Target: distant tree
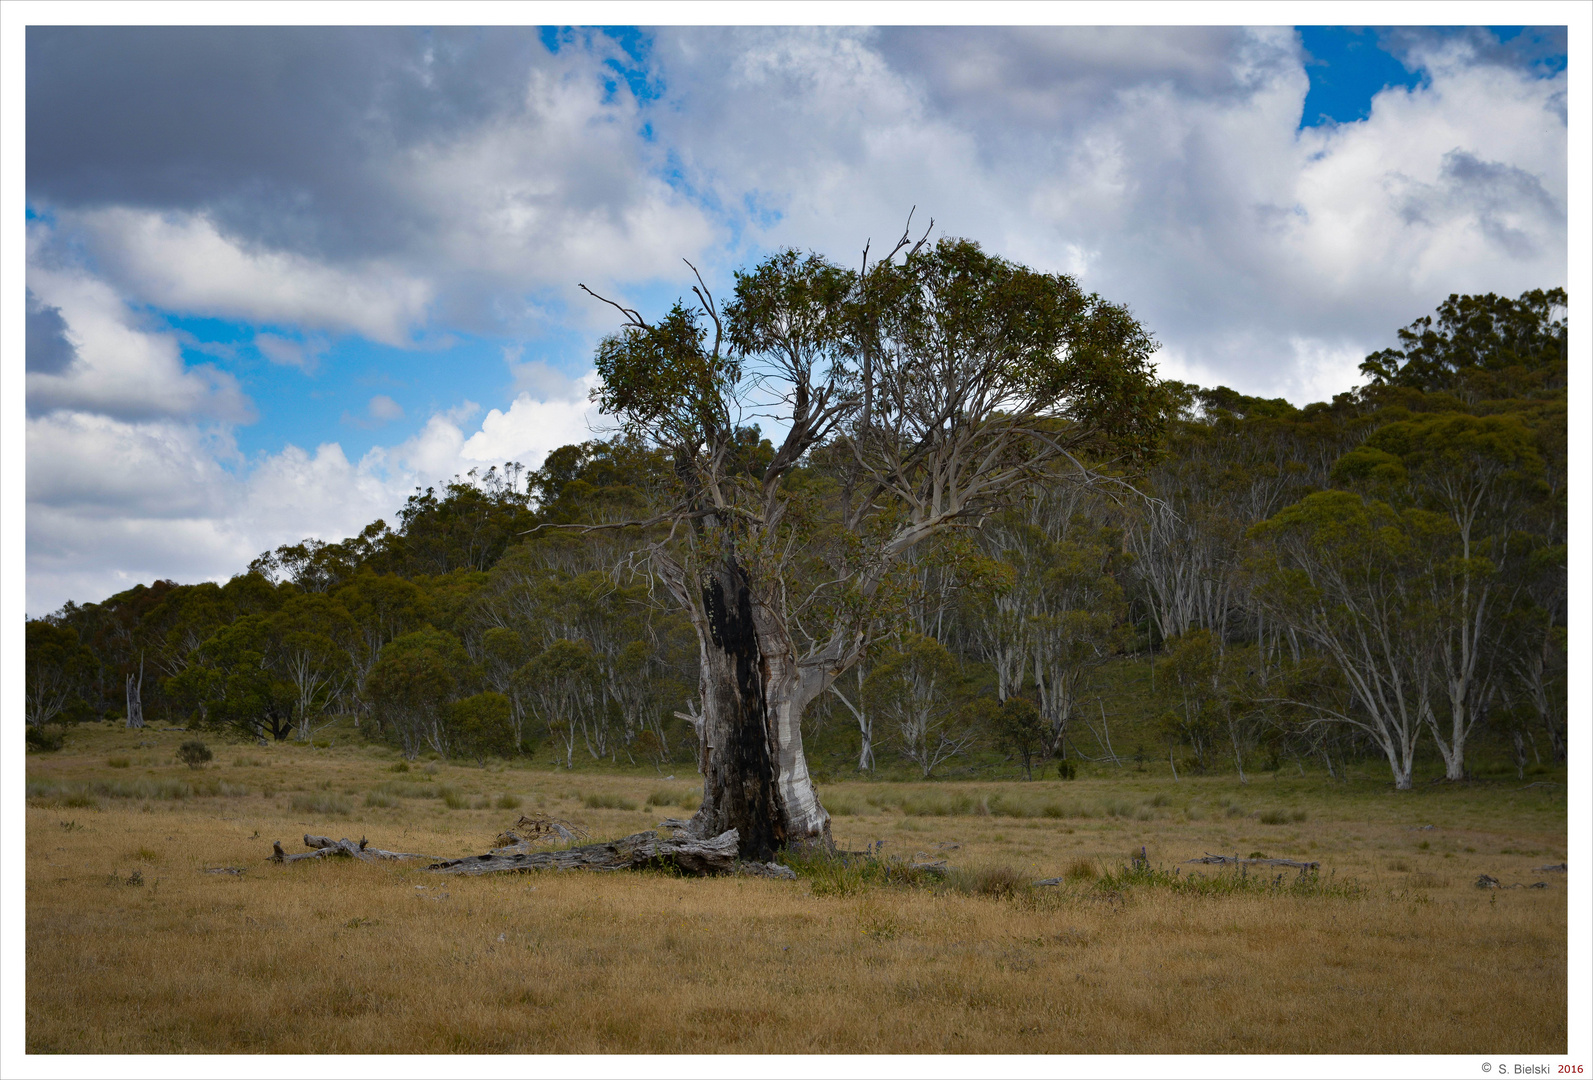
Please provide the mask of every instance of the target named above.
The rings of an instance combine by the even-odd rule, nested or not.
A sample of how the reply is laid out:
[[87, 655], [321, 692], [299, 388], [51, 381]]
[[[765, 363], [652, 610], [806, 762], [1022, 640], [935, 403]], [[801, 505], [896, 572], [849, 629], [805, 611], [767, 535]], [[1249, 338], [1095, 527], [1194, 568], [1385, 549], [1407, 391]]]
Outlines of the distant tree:
[[1464, 777], [1466, 740], [1486, 714], [1498, 680], [1504, 673], [1506, 614], [1513, 603], [1512, 536], [1533, 517], [1534, 507], [1548, 492], [1532, 432], [1519, 417], [1445, 413], [1386, 424], [1334, 468], [1334, 480], [1383, 496], [1395, 507], [1416, 507], [1443, 516], [1450, 528], [1424, 531], [1426, 569], [1407, 584], [1424, 590], [1425, 632], [1431, 635], [1446, 703], [1442, 724], [1435, 709], [1429, 726], [1452, 781]]
[[1360, 368], [1375, 386], [1405, 387], [1425, 392], [1454, 391], [1464, 400], [1516, 396], [1523, 391], [1564, 390], [1568, 357], [1567, 292], [1562, 288], [1529, 291], [1514, 300], [1490, 293], [1481, 296], [1452, 294], [1437, 310], [1437, 317], [1423, 316], [1398, 332], [1401, 347], [1370, 354]]
[[451, 634], [428, 627], [395, 638], [384, 647], [365, 684], [377, 711], [397, 737], [406, 758], [413, 760], [425, 745], [446, 758], [450, 753], [449, 706], [460, 696], [461, 682], [470, 680], [471, 663], [462, 643]]
[[88, 709], [82, 698], [97, 664], [92, 651], [82, 644], [74, 628], [45, 620], [28, 620], [25, 631], [25, 671], [24, 718], [29, 727]]
[[1318, 646], [1334, 665], [1350, 694], [1349, 707], [1316, 698], [1317, 719], [1349, 724], [1363, 730], [1385, 755], [1399, 790], [1411, 788], [1416, 744], [1423, 729], [1433, 727], [1436, 696], [1443, 693], [1438, 655], [1444, 646], [1443, 611], [1432, 607], [1433, 581], [1445, 577], [1448, 563], [1444, 548], [1453, 534], [1453, 524], [1440, 514], [1413, 508], [1399, 512], [1385, 502], [1342, 491], [1326, 491], [1309, 496], [1251, 530], [1261, 546], [1256, 601]]
[[448, 706], [448, 719], [454, 747], [483, 765], [488, 757], [506, 755], [517, 749], [510, 722], [511, 704], [504, 694], [490, 690], [457, 700]]
[[1034, 703], [1026, 698], [1013, 696], [1004, 700], [994, 712], [994, 726], [999, 739], [1021, 759], [1026, 780], [1032, 780], [1032, 762], [1044, 748], [1047, 734], [1038, 709]]
[[970, 748], [979, 736], [977, 721], [968, 696], [963, 692], [963, 678], [955, 658], [939, 641], [920, 635], [906, 635], [900, 647], [887, 653], [875, 667], [864, 687], [869, 709], [896, 729], [897, 745], [902, 755], [912, 761], [927, 780], [942, 763]]

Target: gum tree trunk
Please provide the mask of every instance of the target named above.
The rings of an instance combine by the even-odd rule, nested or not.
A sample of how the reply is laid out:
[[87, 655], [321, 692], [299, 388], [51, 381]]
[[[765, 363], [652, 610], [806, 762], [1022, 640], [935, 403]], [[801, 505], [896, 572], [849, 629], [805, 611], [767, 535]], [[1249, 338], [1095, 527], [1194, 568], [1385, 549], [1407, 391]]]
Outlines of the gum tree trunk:
[[691, 606], [701, 648], [700, 686], [703, 719], [700, 768], [704, 777], [703, 803], [690, 824], [694, 835], [711, 838], [734, 828], [739, 836], [739, 854], [744, 860], [769, 861], [781, 848], [831, 844], [829, 818], [817, 799], [805, 762], [800, 733], [801, 712], [823, 687], [821, 671], [804, 671], [776, 615], [754, 598], [744, 571], [730, 559], [702, 575], [699, 603]]

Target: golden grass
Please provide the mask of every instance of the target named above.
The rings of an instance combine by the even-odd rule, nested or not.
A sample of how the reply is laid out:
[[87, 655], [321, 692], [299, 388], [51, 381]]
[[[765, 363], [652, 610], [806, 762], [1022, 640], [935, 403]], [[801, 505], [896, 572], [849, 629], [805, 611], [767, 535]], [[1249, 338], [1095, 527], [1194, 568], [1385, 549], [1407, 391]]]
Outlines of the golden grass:
[[[1567, 1045], [1566, 889], [1476, 890], [1470, 882], [1483, 871], [1509, 882], [1543, 880], [1531, 867], [1565, 858], [1564, 789], [1469, 788], [1396, 795], [1275, 781], [1089, 781], [1024, 784], [831, 785], [823, 797], [854, 805], [834, 826], [841, 846], [934, 855], [989, 881], [1064, 876], [1063, 886], [1001, 895], [874, 887], [848, 894], [815, 895], [810, 882], [543, 873], [449, 880], [412, 867], [325, 861], [277, 867], [264, 861], [273, 838], [296, 850], [303, 831], [366, 837], [381, 847], [450, 856], [484, 849], [517, 812], [498, 808], [501, 795], [582, 823], [600, 838], [652, 826], [690, 779], [419, 765], [395, 778], [391, 754], [357, 748], [250, 747], [248, 760], [223, 751], [205, 771], [164, 764], [185, 734], [78, 732], [61, 755], [31, 757], [27, 829], [27, 1049], [31, 1052], [365, 1052], [1564, 1053]], [[1153, 864], [1171, 866], [1206, 850], [1318, 858], [1333, 882], [1356, 879], [1355, 897], [1188, 893], [1104, 884], [1143, 844]], [[991, 796], [1041, 812], [1023, 817], [957, 811], [951, 804]], [[150, 781], [149, 796], [92, 793], [109, 778]], [[1045, 817], [1047, 802], [1064, 803], [1091, 816]], [[181, 779], [197, 793], [160, 797], [161, 784]], [[109, 755], [132, 756], [137, 767], [110, 773]], [[903, 812], [939, 801], [948, 815]], [[382, 789], [388, 805], [367, 805], [366, 793]]]

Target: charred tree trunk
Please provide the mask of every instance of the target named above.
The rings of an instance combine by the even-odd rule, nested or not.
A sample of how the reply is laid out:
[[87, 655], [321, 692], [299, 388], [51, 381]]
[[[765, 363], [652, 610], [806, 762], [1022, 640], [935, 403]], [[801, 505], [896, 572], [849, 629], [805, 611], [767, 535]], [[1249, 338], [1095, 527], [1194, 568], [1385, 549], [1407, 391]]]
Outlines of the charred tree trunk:
[[705, 838], [736, 830], [742, 859], [767, 862], [782, 848], [812, 845], [831, 846], [829, 819], [817, 800], [803, 754], [800, 731], [801, 711], [816, 691], [803, 677], [794, 651], [774, 616], [755, 599], [744, 569], [728, 559], [702, 576], [701, 606], [693, 611], [701, 648], [700, 687], [703, 705], [701, 768], [704, 778], [703, 802], [691, 824], [692, 833]]

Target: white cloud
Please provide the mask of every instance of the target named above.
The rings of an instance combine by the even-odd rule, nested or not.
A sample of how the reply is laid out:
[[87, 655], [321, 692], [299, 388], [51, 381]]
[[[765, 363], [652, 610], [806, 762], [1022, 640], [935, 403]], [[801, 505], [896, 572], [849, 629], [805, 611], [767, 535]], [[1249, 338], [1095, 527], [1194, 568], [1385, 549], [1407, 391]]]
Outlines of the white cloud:
[[85, 413], [57, 412], [27, 420], [27, 488], [28, 611], [35, 615], [55, 609], [67, 599], [99, 600], [134, 583], [168, 577], [181, 582], [227, 579], [263, 550], [312, 535], [333, 539], [348, 535], [400, 505], [407, 477], [383, 477], [350, 465], [338, 444], [323, 444], [312, 454], [292, 445], [251, 465], [244, 462], [226, 433], [172, 420], [130, 422]]
[[26, 377], [28, 409], [33, 412], [63, 409], [87, 410], [130, 419], [158, 417], [204, 417], [238, 422], [252, 417], [253, 409], [232, 376], [209, 365], [184, 365], [176, 336], [140, 328], [137, 317], [107, 284], [70, 267], [29, 264], [27, 286], [43, 303], [57, 308], [76, 349], [76, 361], [58, 371], [29, 371]]
[[[532, 467], [537, 467], [548, 452], [561, 446], [586, 441], [613, 429], [599, 414], [596, 404], [587, 400], [584, 393], [572, 398], [537, 400], [527, 392], [521, 392], [506, 412], [493, 408], [483, 419], [480, 430], [463, 443], [460, 450], [461, 456], [471, 461], [489, 463], [517, 460]], [[592, 372], [573, 382], [578, 389], [589, 390], [597, 381], [596, 373]]]
[[378, 517], [391, 521], [413, 487], [440, 483], [480, 465], [515, 460], [536, 469], [551, 449], [592, 437], [587, 425], [590, 405], [575, 401], [540, 402], [523, 393], [506, 412], [491, 410], [473, 433], [460, 426], [480, 410], [472, 402], [431, 416], [422, 431], [394, 447], [374, 447], [352, 464], [339, 443], [324, 443], [311, 452], [293, 445], [249, 463], [242, 458], [227, 431], [167, 419], [133, 422], [88, 413], [61, 411], [27, 419], [28, 612], [34, 616], [56, 609], [67, 599], [98, 600], [139, 582], [226, 580], [262, 551], [312, 535], [331, 541], [353, 535]]
[[273, 333], [256, 333], [254, 340], [255, 348], [273, 364], [296, 367], [308, 374], [313, 374], [318, 367], [321, 357], [327, 349], [327, 343], [323, 340], [298, 341]]
[[1167, 347], [1164, 365], [1268, 396], [1325, 393], [1324, 371], [1354, 372], [1341, 358], [1394, 343], [1394, 331], [1456, 291], [1520, 292], [1566, 280], [1564, 79], [1475, 61], [1461, 42], [1422, 55], [1431, 79], [1414, 90], [1391, 89], [1377, 96], [1368, 121], [1297, 131], [1308, 83], [1293, 33], [1286, 29], [1169, 31], [1137, 30], [705, 31], [695, 28], [661, 31], [656, 53], [676, 107], [655, 118], [661, 140], [677, 148], [689, 182], [734, 216], [762, 243], [808, 245], [850, 262], [866, 236], [889, 245], [912, 203], [946, 231], [1039, 267], [1082, 274], [1085, 287], [1129, 304]]
[[375, 420], [384, 422], [399, 419], [404, 416], [404, 408], [388, 395], [376, 395], [370, 399], [368, 406], [368, 413]]
[[433, 288], [425, 279], [375, 259], [344, 268], [325, 265], [303, 255], [251, 246], [223, 235], [206, 215], [196, 212], [166, 214], [116, 207], [60, 215], [62, 231], [82, 235], [119, 286], [130, 295], [169, 310], [270, 324], [283, 324], [340, 332], [354, 332], [384, 344], [404, 344], [413, 328], [423, 321]]

